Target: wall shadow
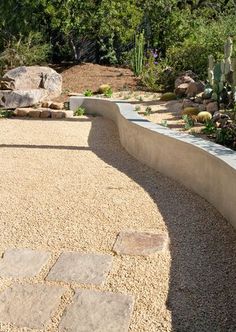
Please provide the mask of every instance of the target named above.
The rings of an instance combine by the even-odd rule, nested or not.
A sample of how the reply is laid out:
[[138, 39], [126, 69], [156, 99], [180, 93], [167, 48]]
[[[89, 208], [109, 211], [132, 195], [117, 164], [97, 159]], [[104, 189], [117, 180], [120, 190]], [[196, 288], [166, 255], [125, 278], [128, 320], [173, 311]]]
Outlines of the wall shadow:
[[170, 251], [172, 260], [170, 274], [168, 299], [166, 304], [172, 315], [172, 332], [215, 332], [236, 331], [236, 232], [228, 222], [207, 202], [181, 185], [144, 165], [128, 154], [121, 145], [116, 127], [110, 120], [97, 117], [92, 119], [92, 124], [88, 142], [91, 149], [96, 155], [108, 164], [124, 173], [143, 188], [149, 195], [160, 211], [167, 226], [170, 240]]
[[80, 146], [54, 145], [39, 145], [21, 144], [0, 144], [0, 149], [2, 148], [6, 149], [4, 148], [25, 149], [37, 149], [56, 150], [62, 150], [87, 151], [92, 150], [88, 147], [84, 146]]

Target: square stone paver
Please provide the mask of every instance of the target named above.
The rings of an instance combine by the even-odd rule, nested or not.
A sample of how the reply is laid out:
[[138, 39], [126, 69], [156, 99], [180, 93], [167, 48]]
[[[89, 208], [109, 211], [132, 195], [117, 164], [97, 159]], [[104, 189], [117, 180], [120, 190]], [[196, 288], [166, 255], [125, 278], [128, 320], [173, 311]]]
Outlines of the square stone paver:
[[69, 282], [74, 281], [79, 283], [100, 285], [104, 283], [105, 279], [111, 268], [112, 262], [112, 256], [108, 255], [97, 254], [91, 253], [87, 254], [75, 252], [67, 252], [61, 254], [58, 260], [52, 268], [47, 277], [48, 280], [55, 280]]
[[55, 286], [49, 286], [40, 284], [30, 285], [22, 285], [16, 284], [12, 287], [7, 289], [0, 294], [0, 323], [9, 323], [14, 324], [19, 327], [41, 329], [51, 322], [50, 318], [59, 305], [61, 297], [65, 291], [63, 288]]
[[148, 256], [149, 255], [161, 251], [166, 248], [168, 242], [168, 238], [166, 234], [159, 234], [147, 233], [133, 232], [120, 232], [114, 245], [113, 249], [117, 254], [136, 255]]
[[48, 262], [50, 256], [50, 252], [43, 252], [29, 249], [25, 248], [26, 249], [10, 249], [6, 250], [2, 259], [0, 259], [0, 277], [11, 277], [16, 278], [29, 277], [33, 277], [37, 275], [45, 264]]
[[132, 313], [134, 302], [134, 298], [129, 295], [119, 294], [107, 292], [101, 292], [89, 290], [77, 290], [72, 303], [68, 308], [63, 315], [62, 320], [59, 326], [59, 331], [62, 332], [102, 332], [127, 332], [129, 327], [130, 319]]

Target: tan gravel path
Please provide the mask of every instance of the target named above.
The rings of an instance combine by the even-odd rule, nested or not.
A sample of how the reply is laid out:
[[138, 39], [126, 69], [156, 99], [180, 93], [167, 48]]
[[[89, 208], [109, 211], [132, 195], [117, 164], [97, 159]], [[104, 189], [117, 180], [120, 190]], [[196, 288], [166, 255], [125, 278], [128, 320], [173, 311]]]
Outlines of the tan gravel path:
[[[127, 154], [120, 144], [115, 126], [109, 121], [99, 117], [93, 118], [84, 117], [74, 121], [55, 121], [3, 119], [0, 123], [0, 251], [13, 247], [28, 247], [34, 249], [44, 249], [53, 252], [53, 258], [38, 277], [26, 280], [31, 283], [43, 282], [49, 268], [62, 251], [71, 250], [112, 254], [112, 248], [117, 235], [122, 230], [133, 230], [157, 232], [168, 232], [170, 240], [170, 250], [148, 257], [114, 256], [112, 270], [104, 286], [96, 288], [104, 290], [133, 294], [136, 299], [135, 307], [129, 331], [136, 332], [177, 331], [182, 332], [201, 331], [236, 331], [236, 325], [236, 233], [220, 214], [205, 201], [176, 183], [143, 165]], [[70, 287], [64, 284], [67, 291], [48, 331], [58, 331], [58, 322], [66, 305], [71, 301], [74, 288], [83, 286], [75, 284]], [[13, 282], [0, 280], [0, 290], [6, 287]], [[15, 328], [2, 326], [1, 331], [19, 331]], [[48, 280], [46, 284], [60, 284]]]

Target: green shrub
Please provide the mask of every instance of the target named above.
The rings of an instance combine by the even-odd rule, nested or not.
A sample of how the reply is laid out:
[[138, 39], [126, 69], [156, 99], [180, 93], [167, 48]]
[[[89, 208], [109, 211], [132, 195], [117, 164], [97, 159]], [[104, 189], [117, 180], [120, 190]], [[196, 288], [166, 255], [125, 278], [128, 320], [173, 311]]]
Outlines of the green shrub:
[[145, 57], [143, 70], [141, 80], [144, 85], [145, 86], [149, 89], [153, 91], [158, 91], [157, 81], [158, 73], [158, 69], [153, 57], [150, 51], [146, 57]]
[[12, 115], [12, 111], [1, 109], [0, 110], [0, 118], [10, 118]]
[[176, 69], [176, 71], [180, 71], [191, 70], [197, 74], [201, 80], [207, 78], [208, 57], [211, 53], [217, 61], [223, 58], [223, 49], [222, 45], [224, 45], [226, 39], [229, 35], [236, 36], [236, 24], [235, 26], [236, 15], [229, 15], [227, 16], [223, 16], [216, 20], [210, 20], [202, 17], [196, 18], [191, 33], [180, 43], [176, 43], [172, 46], [168, 48], [166, 53], [168, 64]]
[[111, 87], [107, 89], [106, 89], [104, 93], [104, 96], [108, 98], [111, 98], [113, 94], [113, 91]]
[[74, 111], [74, 116], [83, 116], [85, 113], [85, 109], [81, 107], [80, 107]]
[[184, 119], [185, 126], [184, 124], [184, 129], [187, 130], [191, 129], [194, 125], [195, 124], [195, 120], [190, 116], [185, 114], [185, 115], [182, 116], [183, 121]]
[[41, 64], [46, 62], [49, 58], [51, 49], [51, 45], [44, 42], [41, 33], [30, 33], [27, 37], [18, 39], [14, 38], [10, 41], [4, 51], [0, 55], [0, 67], [9, 68], [25, 65]]
[[93, 96], [93, 94], [92, 90], [88, 89], [89, 90], [84, 91], [84, 96], [91, 97], [89, 96]]
[[148, 107], [146, 107], [144, 114], [146, 116], [150, 115], [152, 111], [152, 109], [149, 105]]
[[109, 84], [102, 84], [98, 89], [98, 93], [103, 94], [108, 90], [112, 88], [111, 87]]

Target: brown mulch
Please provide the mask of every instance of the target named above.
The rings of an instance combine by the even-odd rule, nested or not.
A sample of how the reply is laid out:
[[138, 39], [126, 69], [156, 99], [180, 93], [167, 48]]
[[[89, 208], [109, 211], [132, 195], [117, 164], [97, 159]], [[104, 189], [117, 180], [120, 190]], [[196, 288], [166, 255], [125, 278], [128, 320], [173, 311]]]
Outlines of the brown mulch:
[[68, 93], [75, 92], [82, 93], [88, 89], [92, 90], [93, 92], [97, 91], [100, 85], [104, 84], [108, 84], [112, 87], [113, 91], [128, 90], [134, 90], [138, 89], [139, 81], [134, 75], [130, 69], [126, 68], [117, 67], [109, 66], [104, 66], [96, 64], [87, 63], [62, 67], [57, 66], [53, 68], [62, 74], [63, 82], [63, 95], [59, 100], [65, 100]]

